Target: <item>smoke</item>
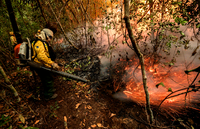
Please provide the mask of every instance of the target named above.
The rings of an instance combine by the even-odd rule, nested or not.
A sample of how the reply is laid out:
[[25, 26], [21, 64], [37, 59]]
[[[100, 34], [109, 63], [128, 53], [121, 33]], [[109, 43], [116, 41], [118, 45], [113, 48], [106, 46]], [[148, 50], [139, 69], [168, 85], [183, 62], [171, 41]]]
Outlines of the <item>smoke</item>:
[[[170, 50], [170, 55], [164, 55], [166, 54], [162, 51], [161, 50], [161, 55], [166, 57], [163, 61], [167, 62], [172, 60], [176, 52], [179, 51], [180, 54], [175, 56], [175, 64], [177, 65], [184, 64], [186, 68], [190, 66], [190, 68], [193, 67], [197, 67], [199, 65], [199, 61], [198, 56], [199, 58], [199, 53], [198, 48], [195, 55], [192, 55], [195, 50], [197, 47], [199, 43], [198, 41], [199, 35], [196, 36], [198, 37], [195, 37], [193, 28], [192, 28], [187, 25], [188, 26], [182, 26], [181, 24], [180, 29], [180, 31], [184, 32], [185, 36], [185, 37], [180, 40], [178, 38], [178, 40], [175, 45], [173, 44]], [[176, 45], [179, 41], [184, 41], [182, 42], [186, 44], [182, 44], [179, 46]], [[178, 37], [179, 38], [182, 36], [179, 34], [174, 34], [173, 32], [173, 35]], [[195, 33], [197, 33], [198, 29], [197, 30], [196, 28]]]
[[[107, 16], [106, 18], [102, 19], [101, 18], [96, 20], [94, 24], [96, 26], [95, 31], [93, 34], [96, 42], [102, 47], [103, 45], [103, 50], [102, 55], [97, 56], [100, 58], [101, 66], [100, 80], [111, 77], [110, 76], [110, 70], [111, 70], [113, 65], [114, 65], [122, 59], [128, 59], [133, 57], [134, 52], [131, 48], [126, 45], [128, 44], [124, 44], [123, 40], [124, 40], [122, 32], [122, 31], [118, 29], [121, 28], [120, 17], [118, 13], [120, 13], [120, 11], [116, 9], [116, 12], [118, 12], [113, 15], [115, 16]], [[115, 25], [112, 23], [115, 22]]]
[[123, 92], [118, 92], [114, 94], [113, 93], [113, 98], [117, 99], [121, 101], [127, 102], [132, 101], [130, 97], [129, 99]]
[[[148, 71], [146, 72], [148, 84], [148, 88], [150, 95], [150, 100], [152, 105], [157, 105], [169, 94], [173, 91], [189, 86], [195, 77], [196, 73], [192, 73], [189, 76], [184, 73], [185, 70], [195, 68], [199, 65], [199, 53], [197, 50], [195, 55], [192, 55], [197, 47], [198, 45], [198, 40], [195, 36], [193, 32], [193, 28], [189, 28], [188, 26], [180, 26], [180, 31], [183, 31], [185, 33], [185, 37], [180, 40], [189, 43], [183, 44], [185, 45], [179, 43], [180, 34], [172, 33], [167, 33], [178, 37], [177, 43], [171, 43], [171, 49], [167, 55], [163, 50], [159, 54], [163, 57], [160, 61], [160, 64], [154, 70], [160, 71], [152, 73]], [[146, 102], [143, 88], [142, 79], [141, 69], [137, 69], [137, 65], [139, 61], [137, 58], [133, 61], [133, 65], [128, 68], [124, 76], [123, 75], [122, 81], [127, 84], [127, 89], [124, 91], [129, 91], [131, 94], [121, 91], [114, 94], [113, 93], [113, 97], [122, 101], [128, 101], [132, 100], [139, 103], [143, 104]], [[101, 78], [106, 77], [105, 78], [110, 76], [109, 72], [110, 66], [112, 66], [120, 61], [119, 59], [121, 58], [125, 59], [126, 58], [132, 59], [134, 55], [134, 51], [127, 46], [122, 43], [123, 39], [122, 37], [118, 39], [118, 47], [115, 48], [109, 58], [104, 55], [99, 56], [101, 63]], [[163, 105], [168, 107], [177, 108], [184, 106], [185, 102], [185, 94], [165, 100]], [[188, 93], [187, 101], [187, 105], [194, 103], [199, 102], [199, 92], [193, 93]], [[105, 32], [101, 41], [104, 45], [108, 47], [108, 36], [106, 32]], [[113, 29], [111, 29], [108, 31], [110, 35], [109, 38], [112, 42], [115, 39], [112, 37], [117, 32]], [[151, 51], [153, 46], [150, 44], [150, 40], [146, 41], [146, 42]], [[163, 82], [163, 86], [159, 85], [156, 87], [157, 84]], [[184, 91], [180, 91], [173, 95], [176, 95]], [[112, 60], [109, 59], [112, 55]], [[200, 79], [200, 78], [197, 78], [197, 82]], [[173, 59], [173, 64], [171, 63]], [[108, 49], [107, 47], [105, 51]], [[168, 90], [171, 89], [171, 91]]]

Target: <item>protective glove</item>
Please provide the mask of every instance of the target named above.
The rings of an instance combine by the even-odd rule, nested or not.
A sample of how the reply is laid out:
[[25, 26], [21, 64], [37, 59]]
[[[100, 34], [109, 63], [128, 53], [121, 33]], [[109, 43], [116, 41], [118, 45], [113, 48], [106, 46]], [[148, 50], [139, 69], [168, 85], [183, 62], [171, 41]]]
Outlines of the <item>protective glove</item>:
[[53, 69], [59, 69], [60, 68], [57, 63], [53, 63], [52, 65]]

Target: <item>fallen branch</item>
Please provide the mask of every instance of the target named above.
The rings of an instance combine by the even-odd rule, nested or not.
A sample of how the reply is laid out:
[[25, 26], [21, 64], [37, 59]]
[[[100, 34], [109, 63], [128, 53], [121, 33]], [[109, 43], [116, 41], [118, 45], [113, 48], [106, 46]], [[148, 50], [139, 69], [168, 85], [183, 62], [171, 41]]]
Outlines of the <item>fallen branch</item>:
[[6, 87], [10, 89], [14, 95], [16, 98], [17, 96], [17, 102], [20, 102], [21, 98], [19, 97], [18, 93], [15, 88], [14, 88], [12, 84], [9, 80], [6, 74], [1, 66], [0, 67], [0, 71], [4, 78], [5, 79]]

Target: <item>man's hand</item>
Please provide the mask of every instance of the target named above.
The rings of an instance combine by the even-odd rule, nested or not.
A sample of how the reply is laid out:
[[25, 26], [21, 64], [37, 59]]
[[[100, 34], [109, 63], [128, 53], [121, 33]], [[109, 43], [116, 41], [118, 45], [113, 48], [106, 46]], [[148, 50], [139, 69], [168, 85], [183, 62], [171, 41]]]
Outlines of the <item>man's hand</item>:
[[53, 63], [52, 65], [53, 69], [59, 69], [60, 68], [57, 63]]

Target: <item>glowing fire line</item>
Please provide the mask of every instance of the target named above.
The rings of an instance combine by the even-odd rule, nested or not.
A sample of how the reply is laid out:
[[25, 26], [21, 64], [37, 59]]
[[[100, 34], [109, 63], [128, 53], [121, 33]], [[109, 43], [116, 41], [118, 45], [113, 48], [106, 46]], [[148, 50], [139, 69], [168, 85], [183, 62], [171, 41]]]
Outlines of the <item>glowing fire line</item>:
[[[184, 67], [182, 66], [170, 68], [170, 69], [165, 66], [165, 67], [161, 64], [157, 65], [159, 64], [154, 65], [148, 62], [153, 62], [153, 60], [149, 58], [146, 58], [145, 61], [148, 65], [144, 66], [146, 67], [147, 79], [147, 84], [149, 92], [150, 97], [150, 101], [152, 105], [156, 105], [158, 106], [163, 99], [172, 92], [168, 92], [169, 88], [171, 88], [173, 92], [174, 91], [183, 88], [187, 87], [189, 84], [189, 82], [192, 82], [195, 76], [195, 74], [193, 74], [187, 77], [187, 76], [184, 72]], [[126, 73], [124, 77], [123, 76], [123, 81], [126, 85], [126, 89], [122, 92], [126, 95], [126, 97], [140, 104], [144, 105], [146, 102], [146, 100], [142, 84], [141, 71], [140, 67], [136, 68], [135, 63], [136, 60], [130, 64], [125, 67]], [[162, 105], [162, 107], [168, 108], [170, 107], [174, 109], [184, 106], [185, 102], [185, 94], [180, 95], [176, 96], [176, 95], [181, 93], [182, 92], [186, 92], [186, 90], [177, 93], [172, 95], [173, 97], [175, 94], [175, 97], [167, 99], [166, 99]], [[188, 93], [187, 102], [186, 100], [187, 105], [191, 105], [189, 104], [195, 100], [200, 100], [198, 96], [200, 94], [197, 92], [191, 92], [193, 93]], [[163, 85], [159, 85], [157, 89], [156, 84], [160, 83], [161, 81]]]

